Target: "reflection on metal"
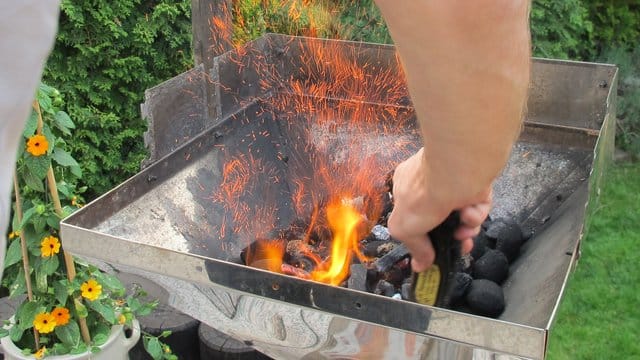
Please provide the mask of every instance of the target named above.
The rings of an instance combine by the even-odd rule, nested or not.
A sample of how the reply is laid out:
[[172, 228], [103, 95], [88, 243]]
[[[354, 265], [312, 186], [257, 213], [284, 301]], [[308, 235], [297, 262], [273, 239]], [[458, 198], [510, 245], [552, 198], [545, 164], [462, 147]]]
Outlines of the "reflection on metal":
[[[268, 168], [283, 175], [277, 183], [260, 178], [253, 201], [257, 208], [271, 197], [286, 198], [291, 189], [287, 175], [306, 164], [282, 161], [282, 148], [290, 147], [302, 130], [318, 125], [312, 110], [294, 115], [307, 121], [285, 122], [287, 118], [264, 110], [283, 88], [258, 86], [266, 77], [255, 69], [268, 63], [271, 80], [296, 78], [303, 49], [330, 46], [347, 54], [355, 64], [374, 63], [381, 68], [399, 70], [393, 47], [379, 45], [268, 35], [244, 47], [215, 58], [213, 68], [190, 71], [147, 92], [146, 114], [156, 123], [148, 139], [157, 150], [146, 169], [63, 221], [61, 230], [65, 249], [75, 254], [98, 258], [118, 266], [128, 266], [174, 278], [172, 305], [207, 324], [244, 341], [251, 341], [258, 350], [276, 358], [498, 359], [514, 357], [540, 359], [545, 357], [548, 333], [582, 235], [587, 206], [597, 200], [597, 189], [613, 145], [616, 68], [608, 65], [542, 60], [534, 60], [528, 122], [507, 166], [495, 186], [495, 216], [511, 216], [536, 233], [524, 246], [504, 286], [507, 308], [498, 320], [407, 302], [277, 274], [236, 264], [242, 242], [235, 235], [217, 236], [226, 223], [224, 210], [210, 199], [221, 183], [224, 160], [220, 149], [251, 153]], [[411, 126], [399, 126], [392, 133], [366, 135], [357, 142], [386, 142], [390, 167], [404, 155], [393, 151], [399, 138], [417, 148], [420, 140]], [[398, 110], [395, 117], [382, 119], [389, 123], [413, 117], [409, 102], [388, 104], [383, 97], [368, 105], [373, 113], [384, 113], [375, 109], [393, 105]], [[294, 213], [284, 204], [275, 211], [278, 223], [287, 226]], [[250, 145], [240, 141], [260, 133], [270, 133], [269, 140], [255, 139]], [[339, 140], [321, 132], [324, 141], [340, 144]], [[351, 101], [336, 93], [331, 102]], [[335, 158], [336, 148], [331, 153], [315, 155]]]

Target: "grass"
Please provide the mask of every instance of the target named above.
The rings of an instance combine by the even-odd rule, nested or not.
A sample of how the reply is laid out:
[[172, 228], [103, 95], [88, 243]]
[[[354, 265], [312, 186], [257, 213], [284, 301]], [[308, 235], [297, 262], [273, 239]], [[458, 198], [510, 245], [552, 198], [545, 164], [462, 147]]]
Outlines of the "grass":
[[640, 163], [613, 166], [607, 175], [599, 209], [593, 219], [587, 236], [582, 243], [582, 256], [575, 271], [569, 279], [568, 286], [551, 332], [548, 359], [552, 360], [573, 359], [640, 359], [640, 248]]

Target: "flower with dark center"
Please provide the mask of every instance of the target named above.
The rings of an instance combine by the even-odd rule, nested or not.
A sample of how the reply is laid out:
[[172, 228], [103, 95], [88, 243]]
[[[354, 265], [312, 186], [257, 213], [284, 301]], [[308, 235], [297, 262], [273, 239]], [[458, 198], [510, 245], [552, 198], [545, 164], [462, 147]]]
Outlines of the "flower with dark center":
[[43, 155], [48, 151], [48, 142], [45, 136], [41, 135], [34, 135], [28, 139], [27, 144], [27, 152], [36, 157]]

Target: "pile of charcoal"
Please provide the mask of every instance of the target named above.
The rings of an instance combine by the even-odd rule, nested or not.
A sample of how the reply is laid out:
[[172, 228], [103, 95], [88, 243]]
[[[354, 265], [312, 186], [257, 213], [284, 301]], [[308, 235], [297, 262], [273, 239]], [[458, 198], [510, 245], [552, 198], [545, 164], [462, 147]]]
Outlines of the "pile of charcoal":
[[[510, 219], [502, 218], [493, 220], [489, 219], [482, 225], [481, 233], [474, 238], [474, 247], [471, 253], [460, 257], [449, 273], [449, 287], [446, 291], [448, 299], [448, 307], [461, 311], [489, 317], [498, 317], [505, 308], [505, 300], [501, 285], [509, 276], [509, 266], [518, 256], [522, 245], [530, 235], [525, 235], [518, 224]], [[375, 260], [366, 264], [352, 264], [351, 275], [347, 282], [347, 287], [404, 300], [412, 300], [412, 277], [409, 259], [410, 255], [406, 247], [392, 238], [385, 226], [379, 224], [374, 226], [370, 234], [361, 243], [365, 254]]]

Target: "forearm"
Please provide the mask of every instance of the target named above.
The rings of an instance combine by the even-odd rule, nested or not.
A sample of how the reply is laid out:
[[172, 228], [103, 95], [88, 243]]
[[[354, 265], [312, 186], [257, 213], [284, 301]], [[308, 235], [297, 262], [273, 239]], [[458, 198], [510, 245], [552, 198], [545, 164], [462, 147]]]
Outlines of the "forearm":
[[406, 73], [409, 88], [420, 125], [425, 145], [424, 157], [429, 187], [437, 192], [430, 197], [457, 208], [478, 201], [506, 163], [512, 146], [520, 130], [529, 79], [530, 39], [528, 24], [528, 0], [425, 1], [403, 1], [377, 0], [395, 42]]

